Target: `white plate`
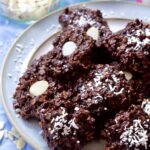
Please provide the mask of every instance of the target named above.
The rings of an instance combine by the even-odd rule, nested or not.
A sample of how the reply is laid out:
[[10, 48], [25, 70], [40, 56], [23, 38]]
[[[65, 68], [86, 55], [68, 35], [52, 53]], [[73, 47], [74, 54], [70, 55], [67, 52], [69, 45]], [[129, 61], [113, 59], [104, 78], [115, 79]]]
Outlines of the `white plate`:
[[[14, 111], [12, 103], [13, 101], [12, 96], [15, 90], [17, 83], [22, 72], [24, 72], [27, 66], [33, 58], [38, 57], [50, 49], [50, 44], [52, 39], [55, 35], [54, 33], [58, 32], [58, 17], [62, 10], [54, 12], [33, 25], [24, 32], [13, 45], [8, 54], [3, 65], [3, 69], [1, 75], [1, 93], [5, 109], [9, 118], [12, 123], [27, 142], [33, 146], [37, 150], [47, 150], [48, 148], [46, 143], [40, 134], [40, 129], [37, 122], [31, 121], [26, 121], [22, 119], [17, 117]], [[83, 5], [90, 8], [99, 9], [103, 12], [104, 16], [108, 21], [111, 28], [114, 32], [124, 27], [126, 23], [130, 20], [137, 18], [143, 19], [145, 21], [150, 22], [150, 7], [142, 5], [139, 5], [131, 3], [120, 2], [104, 1], [99, 2], [83, 3], [79, 5]], [[103, 144], [100, 142], [95, 142], [94, 145], [90, 144], [86, 150], [103, 149]], [[18, 43], [24, 46], [21, 52], [18, 52], [17, 47]]]

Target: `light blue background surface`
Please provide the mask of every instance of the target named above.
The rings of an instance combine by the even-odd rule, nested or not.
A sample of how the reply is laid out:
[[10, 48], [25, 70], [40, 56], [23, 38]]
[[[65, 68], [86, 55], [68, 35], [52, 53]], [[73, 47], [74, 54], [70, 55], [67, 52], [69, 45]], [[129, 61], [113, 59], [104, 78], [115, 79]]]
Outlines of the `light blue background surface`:
[[[7, 18], [0, 15], [0, 69], [3, 61], [3, 60], [11, 45], [24, 29], [27, 28], [28, 25], [26, 25], [22, 23], [18, 23], [14, 21], [10, 20], [7, 19]], [[0, 141], [0, 150], [15, 150], [17, 149], [15, 144], [13, 144], [13, 142], [7, 139], [2, 139], [4, 140]], [[1, 101], [0, 102], [0, 121], [4, 121], [5, 123], [5, 129], [10, 130], [12, 127], [6, 115], [2, 106]], [[61, 7], [71, 4], [83, 1], [88, 1], [86, 0], [61, 0], [60, 8]], [[33, 150], [27, 143], [24, 149], [25, 150]], [[132, 1], [134, 0], [130, 0]]]

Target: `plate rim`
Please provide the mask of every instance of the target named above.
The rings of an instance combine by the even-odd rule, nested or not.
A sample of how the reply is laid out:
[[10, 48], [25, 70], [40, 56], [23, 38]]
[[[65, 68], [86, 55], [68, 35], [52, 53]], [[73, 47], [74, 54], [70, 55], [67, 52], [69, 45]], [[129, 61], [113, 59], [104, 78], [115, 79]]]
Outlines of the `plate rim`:
[[[39, 148], [38, 144], [37, 144], [33, 142], [32, 143], [32, 138], [30, 137], [27, 138], [26, 134], [22, 132], [20, 128], [12, 117], [11, 114], [10, 110], [7, 107], [7, 103], [6, 105], [5, 100], [4, 96], [2, 83], [3, 81], [2, 82], [4, 71], [5, 65], [7, 61], [10, 54], [14, 48], [17, 43], [19, 39], [23, 37], [25, 33], [26, 33], [36, 25], [46, 18], [51, 16], [64, 10], [66, 9], [64, 8], [71, 7], [77, 7], [82, 5], [84, 6], [97, 3], [106, 2], [110, 2], [127, 4], [139, 6], [144, 6], [150, 8], [150, 4], [143, 4], [143, 3], [141, 4], [133, 2], [129, 2], [118, 0], [119, 1], [107, 0], [99, 0], [101, 1], [95, 0], [97, 1], [86, 2], [82, 2], [66, 6], [62, 8], [60, 8], [52, 12], [41, 18], [37, 21], [25, 29], [18, 37], [9, 49], [7, 53], [4, 58], [1, 68], [0, 73], [0, 90], [1, 100], [6, 114], [9, 120], [18, 132], [28, 144], [29, 144], [36, 150], [44, 150], [41, 148]], [[124, 18], [119, 18], [122, 19]], [[118, 17], [117, 19], [119, 19]]]

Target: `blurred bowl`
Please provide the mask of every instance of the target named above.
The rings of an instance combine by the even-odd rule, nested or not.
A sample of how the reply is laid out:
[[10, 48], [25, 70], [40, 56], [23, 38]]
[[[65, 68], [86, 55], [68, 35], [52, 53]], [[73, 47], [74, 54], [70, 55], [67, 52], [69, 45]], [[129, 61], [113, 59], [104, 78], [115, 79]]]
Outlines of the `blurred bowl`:
[[21, 21], [30, 22], [35, 21], [39, 19], [47, 14], [52, 11], [58, 8], [59, 8], [60, 0], [0, 0], [0, 13], [5, 16], [10, 18], [13, 19]]

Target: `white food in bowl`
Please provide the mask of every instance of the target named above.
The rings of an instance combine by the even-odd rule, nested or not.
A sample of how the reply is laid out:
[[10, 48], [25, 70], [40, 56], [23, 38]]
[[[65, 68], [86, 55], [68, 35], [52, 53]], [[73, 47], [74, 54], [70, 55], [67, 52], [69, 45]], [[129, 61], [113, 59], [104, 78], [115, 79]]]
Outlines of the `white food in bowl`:
[[2, 3], [6, 5], [8, 10], [7, 10], [6, 14], [13, 18], [27, 20], [35, 20], [47, 14], [51, 8], [53, 8], [57, 3], [58, 5], [59, 0], [5, 0], [7, 1], [1, 0]]

